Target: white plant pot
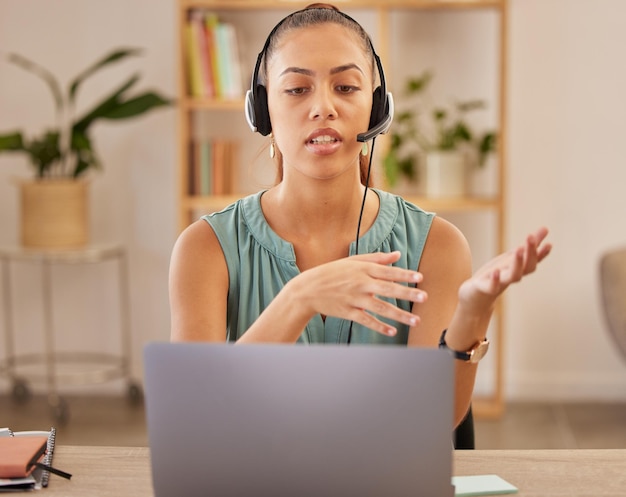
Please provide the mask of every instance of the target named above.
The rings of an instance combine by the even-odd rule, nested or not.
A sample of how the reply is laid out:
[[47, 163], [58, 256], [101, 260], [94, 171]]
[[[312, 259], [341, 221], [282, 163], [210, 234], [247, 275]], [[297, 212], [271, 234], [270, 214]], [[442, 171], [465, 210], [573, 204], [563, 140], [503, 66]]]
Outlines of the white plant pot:
[[460, 197], [466, 195], [466, 162], [465, 157], [462, 153], [453, 151], [434, 151], [426, 154], [425, 159], [421, 163], [419, 180], [421, 185], [421, 192], [424, 196], [437, 198], [446, 197]]

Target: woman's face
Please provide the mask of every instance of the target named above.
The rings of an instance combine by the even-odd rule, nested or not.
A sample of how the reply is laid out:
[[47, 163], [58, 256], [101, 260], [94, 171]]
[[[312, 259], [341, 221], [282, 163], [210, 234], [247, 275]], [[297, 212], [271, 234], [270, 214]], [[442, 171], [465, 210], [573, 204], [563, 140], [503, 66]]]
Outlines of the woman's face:
[[318, 179], [330, 179], [345, 173], [358, 175], [358, 159], [362, 144], [356, 141], [357, 134], [367, 130], [371, 111], [373, 87], [371, 62], [362, 47], [362, 43], [354, 33], [336, 24], [327, 23], [310, 27], [297, 29], [282, 36], [268, 61], [267, 70], [268, 103], [274, 138], [283, 156], [284, 178], [291, 174], [299, 174]]

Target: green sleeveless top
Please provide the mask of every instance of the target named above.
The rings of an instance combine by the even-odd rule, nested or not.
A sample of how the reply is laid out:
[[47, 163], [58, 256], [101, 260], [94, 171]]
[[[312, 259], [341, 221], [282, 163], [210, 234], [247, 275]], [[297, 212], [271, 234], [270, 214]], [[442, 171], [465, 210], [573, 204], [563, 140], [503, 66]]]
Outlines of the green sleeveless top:
[[[234, 341], [241, 337], [288, 281], [300, 273], [292, 244], [279, 237], [266, 221], [261, 208], [262, 191], [241, 199], [222, 210], [202, 217], [213, 229], [223, 250], [229, 274], [229, 283], [227, 313], [227, 340]], [[403, 256], [393, 265], [416, 270], [419, 266], [420, 260], [434, 214], [426, 212], [398, 196], [372, 188], [380, 200], [380, 208], [374, 224], [359, 240], [359, 253], [388, 252], [399, 250]], [[395, 337], [387, 337], [353, 322], [351, 334], [349, 321], [329, 316], [324, 321], [319, 314], [310, 320], [298, 341], [302, 343], [346, 343], [350, 334], [350, 343], [385, 344], [406, 344], [408, 339], [408, 326], [387, 320], [399, 330]], [[410, 310], [411, 302], [392, 299], [386, 299], [403, 309]], [[350, 247], [350, 255], [354, 255], [355, 245], [353, 241]]]

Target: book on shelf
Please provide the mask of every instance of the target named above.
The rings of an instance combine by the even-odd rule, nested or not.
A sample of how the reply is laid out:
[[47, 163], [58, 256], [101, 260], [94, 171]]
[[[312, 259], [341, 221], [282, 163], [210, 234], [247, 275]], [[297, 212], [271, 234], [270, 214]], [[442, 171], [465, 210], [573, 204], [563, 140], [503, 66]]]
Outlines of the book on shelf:
[[216, 94], [213, 81], [214, 81], [213, 70], [208, 54], [210, 53], [212, 41], [205, 24], [205, 16], [199, 11], [192, 11], [191, 16], [190, 23], [194, 32], [193, 37], [195, 46], [194, 51], [198, 59], [197, 63], [199, 67], [198, 74], [200, 78], [201, 93], [198, 96], [213, 98]]
[[236, 156], [237, 148], [235, 143], [229, 140], [214, 138], [203, 138], [192, 142], [190, 151], [189, 178], [189, 194], [202, 196], [213, 195], [222, 195], [232, 193], [236, 188]]
[[236, 30], [233, 24], [220, 21], [216, 13], [203, 9], [195, 9], [190, 11], [185, 28], [185, 61], [189, 92], [192, 97], [226, 99], [237, 99], [243, 96], [243, 85], [241, 65], [237, 40]]
[[211, 68], [211, 72], [213, 91], [212, 98], [216, 98], [223, 94], [223, 89], [221, 86], [221, 80], [219, 74], [218, 58], [217, 27], [219, 23], [217, 15], [212, 12], [203, 11], [205, 33], [207, 41], [207, 51], [205, 55], [209, 65]]
[[203, 96], [202, 80], [201, 78], [199, 60], [200, 62], [200, 56], [198, 52], [198, 46], [196, 42], [194, 25], [191, 22], [184, 27], [185, 40], [186, 44], [185, 56], [187, 71], [187, 83], [188, 91], [191, 96], [198, 97]]
[[237, 51], [238, 51], [235, 28], [232, 24], [220, 23], [217, 27], [218, 50], [219, 66], [219, 73], [221, 78], [223, 91], [220, 97], [226, 99], [236, 99], [243, 97], [243, 91], [241, 81], [241, 70]]

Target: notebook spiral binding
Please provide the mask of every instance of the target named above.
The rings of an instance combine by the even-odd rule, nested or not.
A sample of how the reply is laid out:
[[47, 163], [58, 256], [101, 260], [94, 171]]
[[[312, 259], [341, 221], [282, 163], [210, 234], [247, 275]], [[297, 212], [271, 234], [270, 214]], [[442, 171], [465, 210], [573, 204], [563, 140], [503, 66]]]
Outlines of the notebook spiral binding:
[[[48, 466], [52, 466], [52, 462], [55, 444], [56, 433], [56, 429], [53, 427], [51, 427], [50, 432], [47, 443], [46, 454], [44, 458], [44, 464]], [[49, 479], [50, 471], [44, 470], [41, 477], [41, 487], [47, 487]]]

